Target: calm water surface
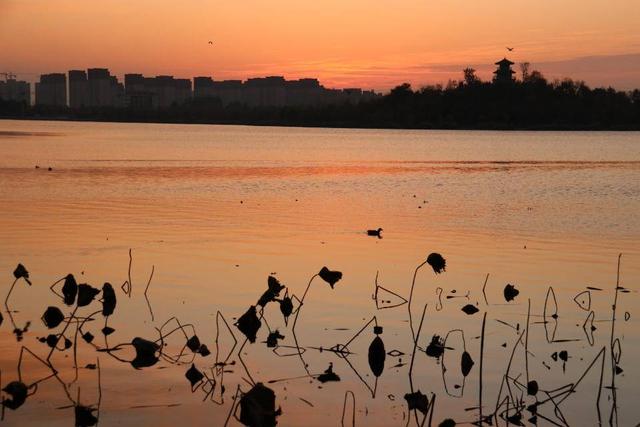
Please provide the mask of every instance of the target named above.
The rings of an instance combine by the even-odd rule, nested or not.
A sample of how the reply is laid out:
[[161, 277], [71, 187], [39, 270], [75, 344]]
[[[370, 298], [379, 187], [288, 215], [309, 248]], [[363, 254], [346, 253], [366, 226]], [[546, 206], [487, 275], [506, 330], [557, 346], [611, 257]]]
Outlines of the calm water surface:
[[[640, 420], [640, 365], [640, 333], [637, 315], [640, 268], [640, 133], [410, 131], [307, 129], [220, 126], [0, 121], [0, 272], [4, 272], [3, 296], [13, 282], [13, 270], [19, 261], [28, 268], [33, 287], [19, 281], [11, 295], [9, 306], [17, 326], [33, 323], [18, 343], [6, 309], [0, 331], [0, 369], [3, 386], [18, 378], [17, 362], [22, 345], [45, 358], [49, 348], [37, 339], [50, 334], [40, 319], [47, 305], [72, 313], [48, 288], [67, 273], [100, 289], [105, 281], [114, 284], [118, 300], [108, 344], [128, 343], [136, 336], [156, 339], [156, 328], [172, 317], [194, 325], [198, 336], [214, 354], [194, 359], [195, 366], [217, 381], [209, 397], [210, 384], [193, 392], [184, 376], [193, 355], [176, 364], [165, 361], [138, 371], [79, 340], [77, 348], [79, 375], [75, 382], [73, 349], [55, 352], [51, 358], [61, 377], [43, 381], [19, 410], [5, 410], [5, 425], [74, 425], [73, 402], [88, 405], [97, 403], [97, 370], [83, 368], [100, 360], [100, 425], [223, 425], [230, 411], [237, 386], [247, 393], [251, 381], [266, 383], [275, 392], [280, 426], [340, 426], [346, 391], [354, 392], [356, 425], [378, 426], [416, 424], [403, 396], [411, 391], [409, 371], [413, 347], [407, 305], [378, 310], [374, 298], [376, 273], [380, 285], [408, 299], [415, 268], [433, 251], [447, 258], [446, 273], [436, 275], [428, 265], [418, 271], [411, 307], [413, 326], [417, 330], [425, 303], [426, 311], [412, 370], [413, 388], [436, 398], [432, 411], [432, 426], [449, 417], [462, 424], [478, 421], [482, 319], [486, 312], [482, 374], [482, 413], [491, 414], [508, 395], [513, 416], [513, 402], [529, 405], [539, 400], [537, 425], [637, 425]], [[303, 362], [295, 352], [291, 321], [286, 325], [276, 303], [268, 304], [257, 340], [242, 349], [243, 368], [236, 347], [224, 372], [214, 369], [217, 310], [232, 324], [265, 291], [270, 273], [300, 298], [311, 277], [325, 265], [344, 274], [333, 290], [319, 278], [313, 281], [296, 327], [299, 345], [306, 349]], [[377, 386], [366, 356], [374, 335], [372, 322], [349, 346], [349, 357], [325, 350], [348, 341], [375, 316], [388, 354]], [[21, 368], [24, 383], [31, 384], [48, 375], [45, 366], [26, 355]], [[442, 358], [429, 357], [424, 351], [434, 335], [445, 338], [452, 329]], [[219, 359], [233, 349], [231, 335], [220, 323]], [[616, 323], [611, 337], [618, 254], [622, 252]], [[285, 336], [275, 353], [265, 345], [269, 327]], [[314, 378], [331, 364], [342, 381], [322, 383]], [[166, 353], [177, 355], [186, 341], [176, 333], [168, 339]], [[130, 299], [119, 287], [128, 277], [129, 248], [133, 253]], [[459, 368], [464, 348], [475, 363], [465, 378]], [[102, 316], [86, 325], [102, 345]], [[502, 291], [509, 282], [521, 292], [507, 304]], [[552, 301], [543, 306], [551, 286], [558, 304], [557, 316], [550, 318]], [[153, 267], [154, 271], [148, 294], [154, 316], [153, 321], [143, 294]], [[352, 396], [349, 392], [344, 425], [352, 425]], [[536, 380], [541, 390], [534, 396], [527, 395], [527, 381]], [[366, 236], [365, 229], [383, 227], [383, 239]], [[615, 353], [621, 372], [612, 377], [611, 342]], [[80, 313], [83, 317], [101, 308], [96, 301]], [[460, 309], [469, 303], [480, 310], [469, 316]], [[522, 409], [522, 424], [530, 425], [531, 412]], [[572, 394], [556, 389], [574, 383]], [[242, 334], [232, 325], [233, 332], [242, 345]], [[131, 351], [123, 349], [122, 358], [132, 359]], [[74, 339], [75, 323], [65, 335]], [[396, 298], [386, 293], [379, 303]], [[567, 362], [556, 356], [567, 350]]]

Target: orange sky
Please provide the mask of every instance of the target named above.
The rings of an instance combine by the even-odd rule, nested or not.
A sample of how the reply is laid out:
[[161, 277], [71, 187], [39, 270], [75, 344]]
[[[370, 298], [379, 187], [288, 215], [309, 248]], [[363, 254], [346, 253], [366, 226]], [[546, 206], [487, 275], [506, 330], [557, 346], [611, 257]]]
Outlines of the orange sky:
[[[383, 90], [405, 81], [417, 86], [459, 77], [461, 68], [468, 64], [478, 68], [482, 77], [489, 78], [491, 64], [506, 54], [516, 62], [529, 61], [551, 78], [567, 76], [583, 79], [593, 85], [613, 85], [620, 88], [640, 87], [640, 1], [636, 0], [445, 0], [329, 0], [304, 2], [299, 0], [183, 0], [179, 1], [121, 0], [98, 1], [65, 0], [0, 0], [0, 71], [14, 71], [21, 78], [34, 81], [40, 73], [65, 71], [72, 68], [109, 67], [114, 73], [137, 72], [180, 76], [211, 75], [216, 79], [239, 78], [276, 74], [292, 78], [316, 76], [328, 87], [358, 86]], [[505, 46], [515, 46], [514, 52], [506, 53]]]

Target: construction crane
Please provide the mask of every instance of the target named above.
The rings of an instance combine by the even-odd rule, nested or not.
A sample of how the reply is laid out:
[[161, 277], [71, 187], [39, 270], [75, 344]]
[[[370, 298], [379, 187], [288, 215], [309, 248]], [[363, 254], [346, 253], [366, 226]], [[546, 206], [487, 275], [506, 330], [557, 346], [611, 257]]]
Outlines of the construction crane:
[[6, 81], [15, 79], [17, 75], [11, 72], [2, 72], [0, 75], [2, 75], [4, 76]]

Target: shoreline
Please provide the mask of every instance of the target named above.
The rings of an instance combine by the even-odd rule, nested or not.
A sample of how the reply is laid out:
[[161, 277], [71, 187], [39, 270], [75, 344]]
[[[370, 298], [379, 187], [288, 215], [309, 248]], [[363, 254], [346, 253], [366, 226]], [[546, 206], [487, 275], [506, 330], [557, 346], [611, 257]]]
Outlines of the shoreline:
[[531, 126], [509, 126], [501, 125], [472, 127], [468, 126], [417, 126], [387, 125], [377, 126], [366, 123], [359, 124], [350, 122], [338, 123], [324, 123], [294, 122], [271, 120], [260, 121], [244, 120], [205, 120], [201, 121], [187, 120], [143, 120], [134, 118], [118, 120], [110, 119], [50, 116], [0, 116], [0, 120], [45, 121], [77, 122], [82, 123], [115, 123], [203, 125], [266, 127], [307, 128], [374, 130], [424, 130], [461, 131], [501, 131], [554, 132], [640, 132], [640, 123], [634, 126], [600, 126], [596, 125], [588, 126], [559, 125]]

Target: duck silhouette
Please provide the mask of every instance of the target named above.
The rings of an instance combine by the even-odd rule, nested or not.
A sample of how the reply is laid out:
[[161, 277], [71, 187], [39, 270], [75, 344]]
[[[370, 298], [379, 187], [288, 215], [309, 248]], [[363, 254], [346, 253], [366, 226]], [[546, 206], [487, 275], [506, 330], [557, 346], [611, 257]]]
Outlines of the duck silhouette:
[[381, 233], [384, 230], [381, 228], [377, 228], [379, 229], [371, 229], [367, 230], [367, 235], [370, 236], [374, 236], [380, 238], [382, 238]]

